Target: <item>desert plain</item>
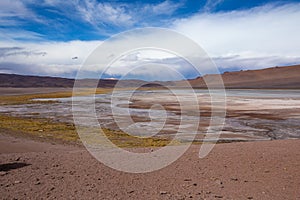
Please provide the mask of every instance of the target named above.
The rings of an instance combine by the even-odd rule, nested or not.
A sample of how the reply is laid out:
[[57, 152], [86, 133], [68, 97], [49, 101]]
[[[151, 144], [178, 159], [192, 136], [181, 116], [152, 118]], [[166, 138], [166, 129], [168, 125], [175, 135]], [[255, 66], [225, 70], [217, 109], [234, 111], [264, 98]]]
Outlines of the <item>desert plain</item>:
[[[203, 117], [198, 128], [199, 133], [190, 147], [181, 157], [170, 165], [162, 169], [147, 173], [127, 173], [112, 169], [95, 159], [82, 144], [72, 123], [72, 109], [69, 89], [47, 88], [48, 93], [41, 92], [40, 88], [8, 88], [2, 89], [0, 159], [1, 199], [160, 199], [300, 199], [299, 189], [300, 185], [300, 145], [299, 140], [300, 98], [296, 90], [287, 90], [279, 92], [275, 90], [256, 91], [250, 90], [228, 90], [225, 123], [217, 143], [211, 152], [205, 158], [199, 158], [199, 150], [203, 142], [210, 112], [207, 102], [209, 95], [200, 90], [198, 96]], [[186, 105], [182, 107], [175, 103], [172, 96], [166, 97], [164, 92], [147, 90], [137, 93], [132, 99], [128, 109], [133, 109], [132, 116], [134, 127], [145, 132], [151, 120], [147, 111], [153, 105], [163, 105], [168, 117], [161, 132], [154, 138], [136, 141], [122, 133], [112, 121], [110, 112], [106, 112], [107, 104], [103, 103], [104, 99], [109, 97], [110, 92], [108, 88], [104, 91], [99, 91], [99, 119], [111, 140], [120, 147], [135, 151], [155, 151], [168, 143], [168, 139], [176, 129], [178, 122], [178, 116], [187, 115], [193, 119], [199, 115], [188, 114], [191, 107]], [[160, 108], [152, 108], [155, 112], [151, 115], [160, 114]], [[178, 145], [186, 143], [183, 136]], [[188, 125], [182, 134], [190, 132]], [[119, 108], [125, 107], [120, 100]], [[15, 104], [4, 103], [9, 100]]]

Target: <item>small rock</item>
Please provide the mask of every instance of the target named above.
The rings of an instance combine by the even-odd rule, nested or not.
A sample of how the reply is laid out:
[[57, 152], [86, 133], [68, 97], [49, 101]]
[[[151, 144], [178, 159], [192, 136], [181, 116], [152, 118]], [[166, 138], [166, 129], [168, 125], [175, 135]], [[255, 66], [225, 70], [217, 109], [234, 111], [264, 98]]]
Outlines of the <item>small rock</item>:
[[215, 198], [223, 198], [223, 196], [221, 195], [215, 195]]
[[194, 183], [193, 186], [197, 186], [197, 183]]
[[74, 175], [75, 173], [75, 171], [69, 171], [70, 176], [71, 175]]
[[247, 197], [247, 199], [254, 199], [252, 198], [254, 197], [251, 196]]
[[222, 185], [224, 183], [220, 180], [216, 180], [215, 182], [220, 185]]
[[163, 195], [167, 194], [167, 192], [165, 191], [160, 191], [160, 194]]
[[22, 182], [18, 180], [17, 180], [13, 182], [16, 184], [18, 184]]
[[39, 181], [35, 182], [35, 185], [40, 185], [41, 183], [42, 182]]
[[53, 191], [55, 188], [56, 187], [52, 187], [51, 186], [50, 191]]
[[132, 191], [128, 191], [129, 194], [134, 193], [134, 190], [130, 190]]
[[184, 181], [193, 181], [190, 179], [184, 179]]
[[231, 178], [232, 181], [238, 181], [238, 178]]
[[0, 176], [3, 176], [8, 174], [8, 172], [0, 171]]
[[14, 160], [17, 161], [18, 161], [22, 158], [19, 157]]

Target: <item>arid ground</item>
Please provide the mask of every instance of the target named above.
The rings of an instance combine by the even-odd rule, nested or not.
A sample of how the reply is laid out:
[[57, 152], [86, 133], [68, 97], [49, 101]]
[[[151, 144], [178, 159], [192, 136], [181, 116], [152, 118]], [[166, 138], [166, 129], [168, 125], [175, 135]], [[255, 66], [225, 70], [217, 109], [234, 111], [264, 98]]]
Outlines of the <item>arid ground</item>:
[[[58, 106], [57, 102], [48, 101], [41, 103], [30, 102], [30, 98], [44, 98], [69, 97], [69, 91], [59, 91], [50, 95], [37, 94], [39, 89], [32, 89], [7, 91], [5, 96], [1, 97], [2, 108], [15, 108], [8, 111], [2, 110], [0, 134], [0, 186], [1, 199], [300, 199], [300, 141], [293, 130], [300, 130], [294, 120], [299, 120], [298, 98], [276, 98], [276, 102], [269, 98], [265, 99], [237, 97], [229, 97], [227, 112], [229, 121], [225, 127], [225, 138], [231, 138], [230, 143], [217, 144], [209, 155], [202, 159], [199, 158], [199, 150], [201, 142], [193, 144], [182, 157], [170, 165], [160, 170], [142, 174], [134, 174], [117, 171], [106, 166], [92, 157], [79, 141], [74, 127], [69, 121], [46, 119], [43, 113], [39, 114], [29, 109], [43, 109]], [[135, 145], [124, 146], [137, 151], [150, 149], [154, 150], [166, 143], [149, 139]], [[109, 135], [114, 142], [118, 144], [128, 137], [119, 132], [107, 130]], [[141, 97], [137, 96], [132, 106], [144, 108], [148, 105], [146, 98], [142, 103], [137, 100]], [[247, 142], [232, 142], [232, 138], [245, 136]], [[236, 122], [244, 122], [250, 129], [241, 128]], [[176, 106], [167, 110], [177, 111]], [[290, 123], [285, 127], [279, 123]], [[8, 105], [8, 101], [14, 102], [14, 105]], [[157, 98], [156, 103], [163, 103]], [[255, 138], [259, 141], [251, 142]], [[122, 135], [117, 138], [113, 135]], [[282, 130], [288, 130], [284, 134]]]
[[299, 187], [300, 183], [300, 140], [288, 140], [222, 144], [218, 144], [208, 156], [203, 159], [198, 159], [199, 145], [194, 145], [178, 160], [166, 168], [146, 174], [132, 174], [116, 171], [102, 164], [95, 159], [81, 146], [64, 145], [12, 137], [1, 133], [0, 160], [1, 199], [275, 199], [300, 199]]

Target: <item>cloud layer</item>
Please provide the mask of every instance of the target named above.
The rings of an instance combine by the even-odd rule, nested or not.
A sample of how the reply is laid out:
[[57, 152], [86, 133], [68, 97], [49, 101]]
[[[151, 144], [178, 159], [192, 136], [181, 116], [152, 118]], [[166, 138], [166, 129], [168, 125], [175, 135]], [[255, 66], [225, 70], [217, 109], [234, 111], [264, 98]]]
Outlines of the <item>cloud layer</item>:
[[277, 6], [271, 4], [247, 10], [211, 14], [207, 13], [197, 14], [189, 18], [176, 20], [172, 28], [190, 37], [202, 46], [219, 66], [225, 68], [241, 67], [242, 68], [256, 68], [271, 67], [277, 65], [283, 65], [300, 63], [300, 20], [300, 3]]
[[[222, 71], [234, 69], [253, 69], [284, 65], [300, 64], [300, 3], [280, 4], [270, 4], [245, 10], [222, 12], [209, 12], [223, 1], [208, 1], [202, 10], [192, 16], [175, 18], [173, 14], [185, 5], [181, 2], [175, 3], [169, 0], [154, 4], [106, 3], [90, 0], [70, 1], [44, 0], [38, 5], [46, 7], [48, 13], [59, 13], [55, 16], [65, 16], [64, 20], [55, 17], [56, 22], [52, 32], [62, 31], [58, 34], [64, 34], [64, 30], [71, 27], [64, 26], [65, 20], [76, 21], [83, 21], [90, 26], [94, 27], [94, 31], [110, 35], [111, 33], [136, 27], [153, 26], [159, 26], [169, 28], [185, 35], [192, 39], [204, 49]], [[73, 77], [88, 56], [103, 40], [84, 41], [80, 40], [60, 41], [51, 40], [41, 33], [37, 33], [32, 30], [24, 30], [17, 28], [28, 20], [40, 24], [51, 23], [51, 19], [47, 19], [30, 9], [28, 5], [34, 5], [36, 0], [16, 1], [9, 1], [5, 0], [0, 2], [0, 21], [3, 26], [0, 30], [0, 72]], [[186, 77], [191, 78], [193, 71], [186, 67], [177, 57], [163, 56], [156, 52], [148, 55], [152, 59], [136, 54], [119, 62], [120, 67], [128, 67], [143, 63], [162, 64], [179, 69]], [[122, 71], [116, 67], [108, 71], [108, 76], [120, 76]], [[148, 40], [163, 41], [169, 38], [154, 35]], [[162, 75], [158, 71], [153, 68], [153, 76]], [[91, 73], [101, 67], [90, 69]], [[78, 28], [74, 23], [71, 28]], [[189, 49], [182, 44], [183, 48]]]

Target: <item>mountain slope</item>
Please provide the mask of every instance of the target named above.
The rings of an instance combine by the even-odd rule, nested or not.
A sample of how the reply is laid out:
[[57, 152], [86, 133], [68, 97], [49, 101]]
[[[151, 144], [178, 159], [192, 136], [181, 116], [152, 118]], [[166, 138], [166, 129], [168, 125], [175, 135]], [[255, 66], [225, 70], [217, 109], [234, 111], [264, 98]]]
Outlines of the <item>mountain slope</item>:
[[[226, 72], [221, 75], [226, 88], [231, 89], [260, 89], [264, 88], [275, 89], [300, 89], [300, 65], [294, 65], [296, 66], [276, 67], [257, 70], [253, 70], [230, 72]], [[18, 87], [22, 88], [27, 87], [73, 87], [75, 79], [71, 79], [55, 77], [29, 76], [10, 74], [0, 74], [0, 87]], [[205, 80], [210, 80], [213, 86], [219, 75], [211, 74], [196, 78], [197, 79], [188, 80], [193, 88], [206, 88]], [[140, 80], [122, 80], [120, 84], [121, 87], [134, 87], [140, 85], [144, 85], [147, 87], [155, 87], [162, 82], [156, 82], [152, 83]], [[98, 87], [114, 87], [118, 80], [105, 80], [99, 80]], [[79, 81], [83, 87], [91, 87], [96, 80], [92, 79], [84, 79]], [[183, 81], [179, 81], [175, 82], [165, 82], [166, 85], [173, 86], [184, 86]]]
[[[250, 88], [256, 89], [262, 88], [279, 89], [300, 89], [300, 65], [294, 65], [296, 66], [276, 67], [269, 68], [258, 70], [253, 70], [230, 72], [226, 72], [221, 75], [224, 83], [225, 87], [229, 89], [239, 88], [252, 89]], [[202, 88], [206, 87], [204, 80], [212, 80], [212, 84], [214, 79], [216, 79], [218, 75], [206, 75], [203, 77], [199, 77], [195, 79], [189, 81], [192, 86]]]

